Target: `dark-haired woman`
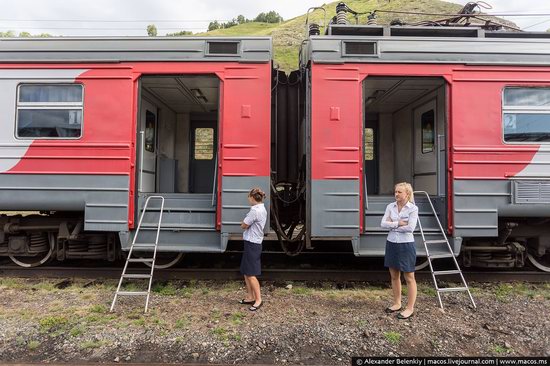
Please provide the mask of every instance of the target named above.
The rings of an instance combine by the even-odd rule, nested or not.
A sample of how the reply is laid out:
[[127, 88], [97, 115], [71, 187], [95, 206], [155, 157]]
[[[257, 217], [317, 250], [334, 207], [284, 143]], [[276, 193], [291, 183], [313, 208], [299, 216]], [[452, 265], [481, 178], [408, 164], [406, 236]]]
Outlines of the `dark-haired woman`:
[[240, 303], [250, 305], [249, 310], [254, 311], [258, 310], [263, 304], [260, 289], [260, 285], [257, 276], [261, 275], [261, 261], [262, 243], [264, 236], [264, 229], [267, 218], [267, 212], [263, 203], [266, 196], [264, 192], [259, 188], [253, 188], [248, 195], [248, 201], [251, 206], [250, 210], [242, 222], [241, 227], [245, 230], [243, 234], [244, 248], [240, 269], [245, 281], [247, 293], [245, 298], [240, 301]]

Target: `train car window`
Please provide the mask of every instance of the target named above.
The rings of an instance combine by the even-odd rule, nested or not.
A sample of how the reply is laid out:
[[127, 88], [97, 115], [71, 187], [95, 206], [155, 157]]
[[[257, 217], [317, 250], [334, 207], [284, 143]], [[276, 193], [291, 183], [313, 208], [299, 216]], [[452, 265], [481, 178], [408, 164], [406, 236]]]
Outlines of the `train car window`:
[[214, 128], [196, 128], [194, 136], [195, 136], [194, 147], [194, 160], [212, 160], [214, 155]]
[[550, 88], [520, 88], [514, 87], [504, 89], [503, 98], [503, 129], [505, 142], [514, 142], [531, 143], [550, 142]]
[[51, 139], [65, 139], [80, 138], [82, 134], [83, 104], [83, 86], [78, 84], [21, 84], [18, 88], [16, 124], [16, 138], [23, 138], [38, 139], [42, 138]]
[[364, 158], [366, 161], [370, 161], [374, 160], [374, 129], [372, 128], [365, 128], [364, 131], [364, 140], [365, 144], [364, 149]]
[[434, 130], [435, 118], [434, 110], [429, 110], [421, 115], [422, 142], [422, 154], [433, 152], [434, 150], [434, 146], [435, 134]]
[[155, 144], [156, 138], [155, 140], [156, 130], [156, 118], [155, 114], [147, 110], [146, 112], [145, 140], [145, 150], [154, 153], [155, 151]]

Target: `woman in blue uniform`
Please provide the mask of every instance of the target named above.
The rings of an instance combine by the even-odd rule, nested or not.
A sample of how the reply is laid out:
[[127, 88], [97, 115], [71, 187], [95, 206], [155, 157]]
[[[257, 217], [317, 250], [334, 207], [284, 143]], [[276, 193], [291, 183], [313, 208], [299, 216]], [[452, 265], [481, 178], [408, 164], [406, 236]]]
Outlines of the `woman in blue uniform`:
[[264, 229], [267, 218], [267, 212], [263, 203], [266, 195], [260, 188], [253, 188], [248, 195], [248, 201], [251, 206], [250, 210], [242, 222], [241, 227], [245, 230], [243, 234], [244, 248], [241, 264], [241, 274], [243, 274], [247, 291], [246, 297], [240, 301], [240, 303], [250, 305], [249, 310], [254, 312], [263, 305], [260, 289], [260, 285], [257, 276], [261, 275], [261, 261], [262, 243], [264, 236]]
[[[397, 318], [402, 319], [409, 319], [414, 313], [414, 309], [417, 293], [417, 287], [414, 274], [416, 258], [416, 254], [415, 243], [413, 234], [418, 220], [418, 208], [414, 205], [413, 191], [412, 186], [408, 183], [403, 182], [395, 185], [395, 202], [389, 204], [386, 208], [384, 216], [381, 222], [381, 226], [390, 230], [387, 238], [384, 265], [389, 268], [391, 279], [393, 298], [393, 304], [385, 309], [386, 313], [391, 313], [398, 312]], [[407, 306], [403, 309], [402, 307], [401, 297], [401, 280], [400, 275], [402, 271], [407, 284], [408, 292]]]

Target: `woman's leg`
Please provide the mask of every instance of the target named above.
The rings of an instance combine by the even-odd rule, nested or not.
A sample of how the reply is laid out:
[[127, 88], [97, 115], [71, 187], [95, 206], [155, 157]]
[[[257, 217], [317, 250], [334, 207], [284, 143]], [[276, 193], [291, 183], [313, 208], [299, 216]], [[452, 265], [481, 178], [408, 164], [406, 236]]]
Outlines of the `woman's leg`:
[[401, 308], [401, 286], [400, 271], [397, 269], [393, 268], [389, 268], [391, 278], [391, 282], [393, 298], [393, 303], [391, 307], [389, 308], [392, 310], [397, 310]]
[[408, 292], [407, 299], [407, 305], [405, 309], [401, 314], [405, 317], [409, 316], [413, 313], [417, 295], [417, 284], [416, 284], [414, 272], [404, 272], [404, 276], [407, 283]]
[[254, 302], [253, 306], [258, 306], [262, 301], [259, 282], [256, 277], [257, 276], [248, 276], [248, 280], [251, 286], [253, 294], [253, 298], [255, 299], [255, 304]]
[[253, 291], [249, 278], [249, 276], [244, 275], [245, 285], [246, 283], [246, 289], [247, 293], [246, 294], [245, 301], [254, 301], [255, 299]]

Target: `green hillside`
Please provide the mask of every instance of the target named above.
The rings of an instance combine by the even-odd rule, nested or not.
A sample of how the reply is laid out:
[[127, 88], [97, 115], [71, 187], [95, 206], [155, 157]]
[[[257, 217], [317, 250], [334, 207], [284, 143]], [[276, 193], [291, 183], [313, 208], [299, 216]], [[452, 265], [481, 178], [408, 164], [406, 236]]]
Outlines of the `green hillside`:
[[[269, 36], [273, 38], [275, 64], [281, 69], [287, 71], [298, 69], [298, 51], [301, 43], [305, 36], [305, 26], [306, 14], [281, 23], [275, 24], [251, 22], [242, 24], [225, 29], [220, 29], [195, 35], [200, 36]], [[370, 12], [374, 10], [382, 10], [439, 13], [455, 14], [461, 9], [463, 5], [436, 0], [349, 0], [345, 2], [349, 7], [357, 12]], [[432, 20], [446, 17], [411, 15], [379, 12], [377, 16], [377, 25], [388, 25], [393, 19], [399, 19], [408, 23], [426, 20]], [[336, 1], [322, 6], [326, 11], [327, 23], [335, 15]], [[322, 25], [324, 16], [322, 11], [318, 10], [310, 14], [310, 18], [314, 22]], [[366, 24], [366, 15], [359, 18], [361, 24]], [[499, 23], [514, 24], [498, 18]]]

